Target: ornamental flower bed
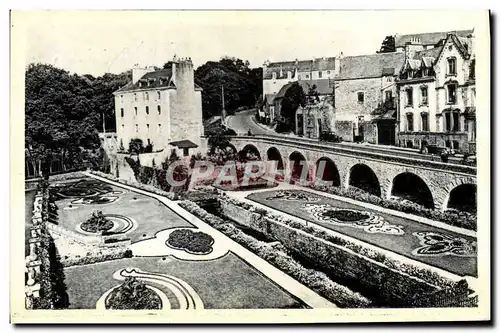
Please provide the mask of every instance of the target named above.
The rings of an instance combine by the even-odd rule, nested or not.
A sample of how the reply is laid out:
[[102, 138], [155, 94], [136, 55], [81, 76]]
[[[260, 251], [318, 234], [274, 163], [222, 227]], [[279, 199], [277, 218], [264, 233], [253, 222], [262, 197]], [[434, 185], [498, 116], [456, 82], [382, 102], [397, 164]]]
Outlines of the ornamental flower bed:
[[260, 257], [267, 261], [276, 267], [334, 303], [340, 307], [347, 308], [365, 308], [370, 307], [372, 302], [360, 294], [352, 291], [348, 288], [330, 280], [326, 274], [312, 269], [308, 269], [304, 267], [287, 254], [287, 249], [280, 244], [274, 243], [273, 245], [260, 241], [246, 234], [232, 224], [207, 212], [194, 203], [189, 201], [181, 201], [179, 205], [235, 241], [244, 246]]
[[307, 225], [301, 223], [284, 217], [278, 214], [274, 214], [269, 211], [224, 195], [220, 200], [240, 207], [250, 212], [260, 215], [261, 218], [265, 218], [285, 224], [292, 228], [297, 229], [332, 243], [346, 248], [363, 256], [381, 263], [389, 268], [399, 271], [402, 273], [419, 278], [426, 282], [443, 288], [447, 288], [453, 286], [455, 282], [444, 277], [435, 272], [413, 265], [402, 262], [388, 257], [384, 254], [372, 248], [363, 247], [362, 245], [354, 243], [345, 239], [331, 234], [311, 224]]
[[180, 230], [176, 230], [172, 232], [166, 242], [166, 245], [171, 247], [177, 249], [183, 250], [189, 253], [196, 254], [208, 254], [212, 252], [212, 247], [214, 240], [211, 236], [205, 233], [201, 232], [196, 232], [189, 229], [182, 229]]
[[83, 231], [94, 233], [101, 233], [110, 230], [113, 226], [114, 225], [112, 221], [108, 220], [102, 212], [103, 211], [96, 211], [98, 212], [93, 212], [91, 217], [88, 220], [81, 224], [81, 227]]
[[477, 230], [477, 214], [470, 213], [451, 210], [443, 212], [435, 209], [429, 209], [412, 202], [402, 202], [394, 200], [387, 200], [358, 189], [351, 187], [346, 190], [331, 186], [309, 185], [308, 187], [315, 190], [349, 198], [380, 206], [384, 208], [395, 210], [420, 216], [434, 220], [443, 222], [447, 224], [475, 231]]
[[127, 277], [124, 283], [113, 290], [108, 296], [105, 301], [105, 305], [106, 309], [119, 310], [158, 310], [162, 308], [162, 303], [160, 297], [151, 289], [147, 288], [145, 284], [134, 277]]

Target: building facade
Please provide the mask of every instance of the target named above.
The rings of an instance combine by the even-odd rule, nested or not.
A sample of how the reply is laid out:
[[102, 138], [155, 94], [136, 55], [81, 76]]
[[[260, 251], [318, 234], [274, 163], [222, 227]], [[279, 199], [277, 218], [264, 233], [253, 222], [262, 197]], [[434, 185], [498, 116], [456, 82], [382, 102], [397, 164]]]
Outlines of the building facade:
[[345, 141], [367, 141], [371, 143], [379, 143], [390, 144], [395, 141], [396, 132], [396, 76], [404, 63], [404, 54], [397, 52], [343, 57], [340, 61], [340, 70], [335, 87], [335, 131]]
[[199, 147], [203, 130], [201, 96], [201, 88], [195, 85], [193, 65], [190, 59], [175, 59], [168, 63], [167, 69], [156, 70], [152, 67], [146, 68], [133, 68], [132, 73], [132, 81], [114, 93], [117, 136], [118, 144], [127, 150], [130, 140], [137, 138], [141, 139], [145, 145], [151, 144], [154, 151], [165, 151], [169, 152], [173, 149], [181, 149], [181, 156], [192, 153], [189, 149]]
[[398, 78], [399, 112], [399, 130], [398, 145], [422, 149], [429, 144], [453, 149], [457, 151], [475, 153], [476, 128], [475, 117], [475, 70], [474, 37], [473, 32], [464, 37], [453, 33], [448, 33], [446, 37], [437, 43], [434, 48], [424, 48], [415, 43], [407, 45], [405, 52], [406, 57], [405, 64]]

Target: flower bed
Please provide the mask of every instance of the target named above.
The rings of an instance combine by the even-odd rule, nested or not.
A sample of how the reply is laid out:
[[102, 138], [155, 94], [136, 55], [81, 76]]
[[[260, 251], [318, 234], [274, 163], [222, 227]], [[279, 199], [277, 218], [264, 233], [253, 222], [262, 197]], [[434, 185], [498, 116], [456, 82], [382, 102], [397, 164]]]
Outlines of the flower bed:
[[182, 229], [180, 230], [176, 230], [172, 232], [166, 242], [166, 245], [171, 247], [177, 249], [183, 250], [189, 253], [198, 254], [208, 254], [212, 252], [212, 247], [214, 240], [211, 236], [205, 233], [201, 232], [195, 232], [189, 229]]
[[107, 297], [105, 301], [105, 305], [106, 309], [119, 310], [158, 310], [162, 308], [162, 303], [160, 297], [152, 290], [147, 287], [143, 282], [139, 281], [134, 277], [127, 277], [124, 283], [114, 289]]
[[337, 187], [317, 185], [308, 185], [311, 189], [349, 198], [380, 206], [389, 209], [395, 210], [420, 216], [445, 223], [451, 225], [471, 230], [477, 230], [477, 215], [471, 213], [456, 211], [438, 211], [440, 210], [426, 208], [413, 202], [402, 202], [394, 200], [383, 199], [379, 197], [358, 189], [351, 187], [346, 190]]
[[341, 210], [329, 210], [324, 212], [323, 214], [325, 217], [329, 217], [345, 222], [351, 222], [363, 220], [368, 219], [370, 215], [359, 212], [350, 210], [343, 209], [339, 209]]
[[189, 201], [182, 201], [179, 205], [235, 241], [241, 244], [262, 258], [329, 300], [341, 307], [348, 308], [363, 308], [370, 307], [371, 301], [360, 294], [353, 291], [346, 287], [331, 281], [326, 274], [315, 270], [305, 268], [286, 253], [286, 249], [280, 244], [276, 243], [272, 245], [258, 240], [246, 234], [230, 223], [207, 212], [194, 203]]
[[101, 233], [109, 230], [114, 226], [113, 222], [107, 219], [106, 218], [102, 212], [103, 211], [96, 211], [98, 212], [93, 212], [91, 217], [88, 220], [81, 224], [81, 229], [87, 232], [94, 233]]

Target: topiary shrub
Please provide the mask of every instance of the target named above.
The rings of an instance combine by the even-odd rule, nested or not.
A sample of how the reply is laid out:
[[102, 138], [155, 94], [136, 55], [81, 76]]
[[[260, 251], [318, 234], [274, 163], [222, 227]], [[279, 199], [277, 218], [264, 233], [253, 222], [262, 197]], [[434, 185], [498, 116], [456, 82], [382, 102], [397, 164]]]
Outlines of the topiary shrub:
[[176, 230], [172, 232], [166, 242], [166, 245], [176, 249], [180, 249], [190, 253], [199, 254], [207, 254], [213, 251], [212, 247], [214, 240], [211, 236], [202, 232], [195, 232], [189, 229], [182, 229], [180, 230]]

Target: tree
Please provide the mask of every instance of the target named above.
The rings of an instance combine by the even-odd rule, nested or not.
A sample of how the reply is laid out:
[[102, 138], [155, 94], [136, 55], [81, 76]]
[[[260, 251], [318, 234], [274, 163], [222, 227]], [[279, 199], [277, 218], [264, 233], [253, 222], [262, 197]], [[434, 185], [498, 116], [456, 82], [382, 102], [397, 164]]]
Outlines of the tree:
[[143, 142], [142, 139], [138, 138], [133, 138], [135, 139], [131, 139], [129, 143], [129, 153], [132, 154], [138, 154], [143, 152], [144, 150]]
[[281, 114], [289, 128], [293, 131], [295, 131], [295, 120], [296, 112], [299, 106], [305, 106], [306, 100], [306, 96], [304, 92], [302, 87], [295, 81], [286, 91], [284, 96], [281, 102]]
[[395, 44], [395, 40], [394, 36], [388, 35], [390, 36], [386, 36], [382, 43], [381, 47], [379, 51], [376, 52], [378, 53], [386, 53], [395, 52], [396, 50]]

